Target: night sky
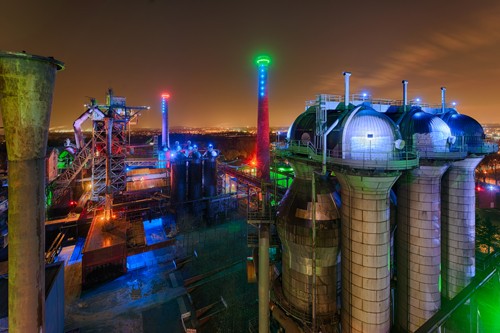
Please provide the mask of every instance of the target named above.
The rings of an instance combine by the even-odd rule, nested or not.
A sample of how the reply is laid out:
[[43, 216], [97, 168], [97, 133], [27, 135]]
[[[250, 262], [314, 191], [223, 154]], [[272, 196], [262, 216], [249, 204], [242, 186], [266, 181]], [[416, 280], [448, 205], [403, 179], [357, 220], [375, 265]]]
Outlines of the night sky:
[[483, 123], [500, 122], [500, 1], [496, 0], [422, 0], [310, 1], [192, 0], [3, 0], [0, 9], [0, 50], [21, 51], [46, 56], [52, 56], [66, 63], [66, 69], [58, 74], [51, 123], [51, 129], [70, 129], [74, 120], [84, 111], [83, 106], [91, 95], [103, 103], [106, 89], [111, 86], [118, 95], [126, 96], [129, 105], [150, 105], [153, 109], [143, 113], [139, 125], [143, 127], [161, 127], [160, 95], [164, 91], [171, 92], [170, 123], [174, 126], [256, 126], [257, 86], [255, 57], [263, 52], [273, 57], [269, 75], [270, 116], [271, 126], [288, 126], [304, 108], [304, 101], [320, 93], [342, 94], [343, 90], [342, 71], [351, 71], [351, 93], [365, 91], [377, 98], [401, 99], [401, 79], [409, 80], [409, 99], [420, 97], [423, 102], [440, 103], [440, 86], [446, 86], [448, 100], [457, 102], [459, 111], [472, 116]]

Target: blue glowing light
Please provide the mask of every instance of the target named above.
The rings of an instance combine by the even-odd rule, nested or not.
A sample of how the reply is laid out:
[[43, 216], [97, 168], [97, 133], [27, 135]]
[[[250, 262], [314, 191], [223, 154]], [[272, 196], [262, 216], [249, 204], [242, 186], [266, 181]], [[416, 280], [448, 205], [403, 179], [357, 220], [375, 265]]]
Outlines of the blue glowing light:
[[420, 98], [416, 98], [416, 102], [420, 102]]
[[458, 104], [456, 102], [452, 102], [452, 106], [456, 106]]
[[494, 191], [494, 186], [492, 185], [488, 185], [488, 190], [492, 191], [493, 189]]
[[265, 93], [261, 92], [260, 96], [264, 96], [264, 94]]
[[362, 95], [363, 97], [367, 97], [367, 93], [363, 93]]
[[264, 75], [261, 75], [261, 78], [264, 78]]
[[261, 83], [262, 86], [264, 83], [264, 81], [259, 82]]

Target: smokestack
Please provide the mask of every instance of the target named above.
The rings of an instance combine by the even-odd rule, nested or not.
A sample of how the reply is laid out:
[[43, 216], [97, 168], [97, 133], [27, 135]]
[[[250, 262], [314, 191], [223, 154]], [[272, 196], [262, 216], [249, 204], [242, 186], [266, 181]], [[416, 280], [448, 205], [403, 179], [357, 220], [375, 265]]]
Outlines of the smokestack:
[[442, 113], [446, 112], [445, 111], [446, 106], [446, 102], [445, 97], [446, 99], [446, 89], [445, 87], [441, 87], [441, 97], [442, 109]]
[[8, 312], [9, 332], [45, 332], [45, 326], [45, 192], [45, 159], [56, 70], [62, 70], [64, 64], [54, 59], [21, 53], [5, 52], [1, 51], [0, 56], [0, 109], [2, 113], [9, 162], [8, 185], [9, 206], [8, 215], [9, 224], [8, 287]]
[[349, 97], [350, 94], [349, 89], [349, 78], [351, 75], [351, 73], [349, 72], [343, 72], [343, 74], [345, 78], [345, 108], [347, 111], [350, 102]]
[[168, 101], [171, 95], [167, 93], [163, 93], [161, 96], [162, 121], [162, 144], [161, 149], [169, 148], [170, 147], [169, 140], [169, 134], [168, 113]]
[[[258, 101], [257, 153], [257, 176], [264, 182], [270, 183], [270, 156], [269, 147], [270, 143], [269, 134], [268, 86], [268, 69], [270, 62], [270, 58], [266, 56], [259, 56], [257, 60], [259, 80]], [[261, 223], [259, 226], [259, 257], [258, 268], [259, 274], [258, 278], [259, 326], [259, 332], [269, 332], [269, 290], [270, 286], [269, 275], [269, 252], [270, 232], [268, 223]], [[265, 212], [268, 198], [268, 194], [263, 191], [264, 197], [263, 204]]]
[[406, 107], [408, 103], [407, 96], [407, 90], [408, 82], [407, 80], [403, 80], [402, 82], [403, 86], [403, 111], [406, 112]]
[[270, 58], [266, 56], [260, 56], [257, 60], [259, 75], [258, 106], [257, 142], [256, 153], [257, 151], [257, 176], [266, 182], [270, 182], [270, 158], [269, 147], [270, 143], [269, 134], [269, 121], [268, 98], [268, 69], [270, 62]]

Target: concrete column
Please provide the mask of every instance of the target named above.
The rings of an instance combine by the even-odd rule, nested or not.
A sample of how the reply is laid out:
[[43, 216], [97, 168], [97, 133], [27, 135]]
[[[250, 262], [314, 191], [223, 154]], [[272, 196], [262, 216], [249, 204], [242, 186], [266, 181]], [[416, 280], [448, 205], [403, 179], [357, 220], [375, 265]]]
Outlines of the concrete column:
[[435, 313], [439, 310], [441, 304], [440, 285], [441, 245], [441, 178], [449, 165], [427, 166], [422, 164], [419, 168], [404, 172], [402, 177], [397, 181], [398, 209], [398, 220], [396, 240], [397, 244], [397, 294], [396, 319], [398, 327], [404, 332], [414, 332]]
[[261, 222], [259, 229], [259, 251], [258, 288], [259, 310], [259, 333], [269, 333], [269, 287], [270, 283], [269, 256], [269, 239], [270, 241], [269, 225]]
[[442, 258], [442, 295], [448, 299], [452, 298], [462, 290], [471, 280], [475, 275], [475, 187], [474, 172], [476, 167], [483, 157], [465, 158], [460, 161], [453, 162], [448, 170], [443, 177], [442, 184], [442, 248], [441, 252]]
[[62, 69], [62, 63], [50, 58], [46, 58], [20, 53], [0, 52], [0, 106], [4, 124], [9, 164], [8, 184], [9, 202], [8, 216], [9, 220], [9, 320], [9, 332], [15, 333], [36, 332], [45, 332], [45, 265], [44, 261], [45, 241], [45, 186], [44, 182], [46, 149], [55, 76], [56, 69]]
[[389, 332], [390, 328], [390, 211], [389, 190], [400, 175], [400, 172], [385, 173], [378, 175], [363, 176], [358, 173], [354, 174], [343, 170], [334, 170], [342, 186], [342, 226], [341, 230], [342, 300], [341, 316], [342, 332], [367, 332], [372, 333]]

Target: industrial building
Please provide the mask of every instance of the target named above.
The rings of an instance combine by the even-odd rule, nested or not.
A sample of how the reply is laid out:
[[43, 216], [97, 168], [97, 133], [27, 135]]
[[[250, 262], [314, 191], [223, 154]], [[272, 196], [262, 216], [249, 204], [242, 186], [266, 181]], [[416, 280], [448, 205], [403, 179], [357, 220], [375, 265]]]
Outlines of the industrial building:
[[[148, 106], [130, 106], [110, 89], [103, 104], [92, 98], [74, 124], [75, 141], [68, 140], [57, 161], [58, 176], [54, 175], [54, 153], [46, 160], [48, 124], [55, 73], [65, 66], [56, 60], [22, 53], [1, 52], [0, 57], [0, 92], [6, 96], [0, 99], [9, 155], [9, 308], [9, 332], [41, 332], [54, 326], [46, 323], [47, 304], [43, 269], [57, 259], [65, 236], [61, 232], [50, 246], [45, 246], [45, 228], [75, 224], [86, 239], [81, 246], [81, 286], [92, 287], [128, 273], [130, 256], [179, 245], [180, 235], [202, 221], [214, 221], [232, 211], [243, 212], [248, 224], [246, 235], [249, 255], [246, 267], [249, 281], [258, 281], [258, 332], [420, 332], [427, 325], [435, 325], [429, 330], [457, 331], [435, 317], [446, 304], [465, 303], [470, 296], [469, 289], [490, 279], [495, 270], [475, 282], [475, 168], [484, 156], [498, 151], [498, 145], [485, 140], [483, 128], [476, 120], [460, 113], [446, 101], [446, 89], [441, 87], [441, 104], [433, 107], [408, 98], [408, 81], [402, 81], [402, 100], [374, 99], [366, 94], [350, 94], [350, 72], [344, 72], [345, 93], [341, 95], [318, 94], [290, 126], [286, 141], [270, 145], [268, 79], [271, 60], [265, 56], [258, 57], [258, 123], [255, 170], [249, 173], [218, 160], [220, 152], [211, 144], [201, 147], [189, 141], [184, 145], [170, 142], [168, 119], [170, 93], [161, 94], [162, 132], [149, 143], [133, 146], [130, 141], [130, 125], [139, 112], [149, 110]], [[197, 258], [196, 248], [191, 248], [193, 254], [177, 257], [167, 275], [172, 287], [183, 289], [177, 299], [180, 314], [178, 320], [185, 332], [202, 331], [204, 323], [232, 306], [222, 297], [201, 308], [195, 307], [191, 296], [204, 279], [239, 264], [231, 263], [187, 278], [178, 272]], [[160, 218], [161, 239], [149, 241], [145, 221]], [[72, 213], [59, 220], [45, 221], [45, 208], [50, 212], [67, 211]], [[467, 315], [470, 321], [481, 323], [476, 307], [469, 305]], [[292, 166], [293, 177], [273, 167], [277, 162]], [[88, 121], [92, 129], [91, 138], [85, 141], [81, 126]], [[249, 331], [256, 331], [256, 325], [249, 325]]]

